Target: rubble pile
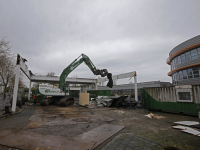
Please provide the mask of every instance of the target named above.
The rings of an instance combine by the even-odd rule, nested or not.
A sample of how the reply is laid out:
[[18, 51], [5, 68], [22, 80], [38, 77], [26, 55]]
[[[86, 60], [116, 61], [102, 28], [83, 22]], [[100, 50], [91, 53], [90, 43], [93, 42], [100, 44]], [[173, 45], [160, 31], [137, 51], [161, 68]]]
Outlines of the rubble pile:
[[135, 99], [130, 97], [131, 96], [121, 96], [115, 95], [117, 96], [99, 96], [96, 98], [91, 98], [91, 100], [89, 104], [88, 108], [109, 107], [115, 107], [132, 108], [140, 108], [141, 106], [141, 102], [140, 102], [135, 101]]

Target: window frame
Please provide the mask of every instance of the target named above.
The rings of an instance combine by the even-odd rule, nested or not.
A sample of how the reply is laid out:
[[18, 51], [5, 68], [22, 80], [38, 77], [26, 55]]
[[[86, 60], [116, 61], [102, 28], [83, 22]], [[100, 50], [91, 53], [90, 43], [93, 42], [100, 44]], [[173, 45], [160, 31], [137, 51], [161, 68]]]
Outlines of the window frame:
[[180, 54], [177, 58], [177, 63], [178, 65], [181, 64], [181, 58]]
[[[185, 68], [183, 71], [182, 69], [183, 80], [186, 79], [188, 79], [187, 70]], [[184, 70], [186, 74], [186, 78], [184, 78]]]
[[[190, 51], [189, 51], [185, 52], [185, 60], [188, 61], [190, 61], [191, 60], [191, 56]], [[188, 52], [189, 56], [189, 58], [188, 56], [189, 60], [187, 60], [187, 56], [186, 58]]]
[[[181, 57], [181, 63], [182, 63], [186, 62], [185, 55], [184, 53], [180, 55]], [[185, 59], [182, 59], [183, 58]], [[184, 60], [184, 61], [183, 62], [183, 60]]]
[[[199, 78], [200, 76], [200, 72], [199, 67], [195, 67], [192, 68], [193, 78]], [[198, 75], [198, 77], [195, 77], [195, 75], [197, 75], [197, 74], [195, 74], [194, 75], [194, 71], [195, 73], [194, 68], [196, 69], [197, 68], [196, 72], [197, 71], [198, 71]]]
[[[178, 71], [178, 81], [184, 80], [183, 79], [183, 74], [182, 70], [180, 71]], [[181, 79], [181, 77], [182, 77], [182, 78]]]
[[[191, 59], [192, 60], [199, 58], [198, 57], [197, 53], [197, 49], [193, 49], [190, 51]], [[196, 54], [194, 56], [191, 54]], [[192, 52], [193, 51], [195, 52]]]
[[198, 49], [197, 47], [197, 53], [199, 59], [200, 57], [200, 46]]
[[[195, 78], [193, 76], [193, 72], [192, 68], [188, 68], [187, 71], [187, 75], [189, 80], [190, 79]], [[189, 71], [191, 69], [192, 76], [191, 74], [192, 77], [190, 78], [189, 77], [188, 69]]]
[[[177, 102], [187, 102], [192, 103], [193, 101], [192, 86], [190, 85], [183, 85], [181, 86], [175, 86], [176, 92]], [[190, 95], [190, 99], [185, 99], [187, 100], [180, 99], [179, 94], [179, 93], [183, 93], [186, 92], [188, 93], [189, 91]]]
[[174, 58], [171, 62], [171, 70], [174, 70]]

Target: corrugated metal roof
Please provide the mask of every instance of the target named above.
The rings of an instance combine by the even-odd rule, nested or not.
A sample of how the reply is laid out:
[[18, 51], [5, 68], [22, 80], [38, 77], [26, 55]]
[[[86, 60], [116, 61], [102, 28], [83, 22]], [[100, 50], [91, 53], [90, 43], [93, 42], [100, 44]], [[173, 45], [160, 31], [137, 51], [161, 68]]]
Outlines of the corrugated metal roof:
[[[150, 82], [145, 82], [137, 83], [137, 88], [140, 89], [146, 87], [168, 87], [173, 85], [169, 82], [168, 82], [152, 81]], [[112, 88], [110, 88], [106, 86], [98, 86], [98, 90], [117, 90], [128, 89], [126, 90], [131, 89], [135, 89], [134, 84], [135, 83], [132, 83], [130, 84], [115, 85], [114, 84]], [[88, 90], [95, 90], [92, 88], [88, 88]]]

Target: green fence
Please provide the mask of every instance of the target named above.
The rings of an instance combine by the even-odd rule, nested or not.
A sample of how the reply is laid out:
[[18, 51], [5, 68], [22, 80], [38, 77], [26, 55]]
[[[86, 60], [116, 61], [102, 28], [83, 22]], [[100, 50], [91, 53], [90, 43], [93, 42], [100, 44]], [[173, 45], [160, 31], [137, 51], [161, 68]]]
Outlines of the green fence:
[[111, 90], [94, 90], [90, 91], [86, 91], [90, 94], [90, 98], [96, 98], [98, 96], [111, 96]]
[[[186, 114], [193, 115], [197, 116], [198, 114], [198, 109], [196, 108], [200, 107], [200, 105], [199, 103], [191, 102], [192, 103], [184, 102], [178, 102], [175, 100], [171, 100], [171, 99], [163, 101], [162, 96], [161, 99], [156, 99], [151, 96], [154, 94], [155, 94], [159, 95], [161, 91], [164, 89], [165, 91], [165, 88], [162, 88], [162, 90], [159, 91], [157, 90], [158, 91], [154, 90], [158, 93], [153, 92], [149, 93], [148, 90], [148, 89], [143, 88], [145, 89], [141, 89], [141, 97], [142, 107], [146, 109], [152, 110], [156, 110], [168, 112], [181, 113]], [[151, 90], [151, 91], [154, 91], [152, 87]]]

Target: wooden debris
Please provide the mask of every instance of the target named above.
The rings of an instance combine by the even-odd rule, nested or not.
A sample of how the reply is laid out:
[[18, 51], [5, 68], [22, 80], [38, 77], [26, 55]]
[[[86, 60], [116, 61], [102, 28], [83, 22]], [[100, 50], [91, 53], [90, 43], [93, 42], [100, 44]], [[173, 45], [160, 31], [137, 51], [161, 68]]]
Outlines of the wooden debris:
[[152, 113], [149, 114], [144, 116], [146, 116], [150, 118], [160, 119], [164, 119], [166, 117], [161, 116], [157, 116]]

